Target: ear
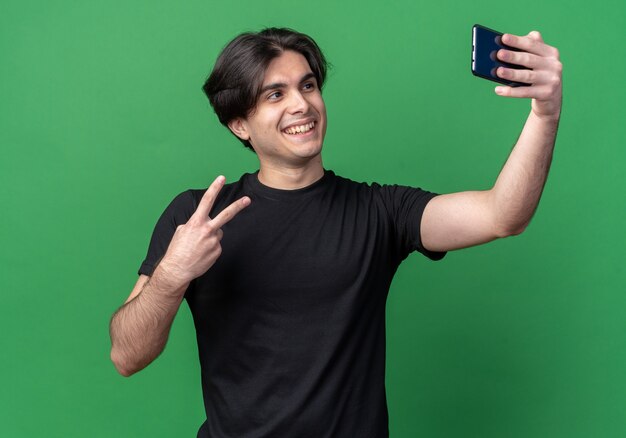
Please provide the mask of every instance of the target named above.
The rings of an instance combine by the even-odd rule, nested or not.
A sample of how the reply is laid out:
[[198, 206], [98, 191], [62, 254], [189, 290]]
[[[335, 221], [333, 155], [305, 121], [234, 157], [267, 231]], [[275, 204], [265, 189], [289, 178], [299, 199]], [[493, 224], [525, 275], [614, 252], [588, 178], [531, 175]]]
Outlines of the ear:
[[245, 122], [242, 118], [238, 118], [231, 120], [228, 124], [229, 129], [238, 137], [243, 140], [247, 141], [250, 139], [250, 135], [248, 131], [247, 126]]

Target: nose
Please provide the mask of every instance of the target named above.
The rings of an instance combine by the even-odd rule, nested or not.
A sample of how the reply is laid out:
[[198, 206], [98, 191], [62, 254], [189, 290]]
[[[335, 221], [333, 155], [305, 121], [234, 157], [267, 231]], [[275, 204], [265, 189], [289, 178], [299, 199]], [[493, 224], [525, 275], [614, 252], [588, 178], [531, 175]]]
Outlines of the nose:
[[289, 99], [289, 112], [294, 114], [301, 113], [307, 113], [309, 110], [309, 102], [303, 94], [298, 91], [293, 91]]

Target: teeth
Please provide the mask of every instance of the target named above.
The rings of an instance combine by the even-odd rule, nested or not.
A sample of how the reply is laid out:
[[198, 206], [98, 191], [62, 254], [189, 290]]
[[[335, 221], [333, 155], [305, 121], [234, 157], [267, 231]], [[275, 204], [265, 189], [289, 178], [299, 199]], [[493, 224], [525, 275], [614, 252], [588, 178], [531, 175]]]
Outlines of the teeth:
[[310, 122], [310, 123], [303, 125], [296, 126], [290, 127], [284, 130], [285, 133], [290, 134], [294, 134], [303, 133], [307, 132], [313, 128], [315, 124], [315, 122]]

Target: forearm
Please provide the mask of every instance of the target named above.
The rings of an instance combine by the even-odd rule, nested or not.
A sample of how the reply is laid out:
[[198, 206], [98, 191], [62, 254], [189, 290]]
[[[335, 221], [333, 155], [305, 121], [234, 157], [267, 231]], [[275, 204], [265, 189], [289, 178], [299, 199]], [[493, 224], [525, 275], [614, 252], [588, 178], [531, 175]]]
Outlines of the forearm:
[[495, 224], [501, 235], [519, 234], [529, 223], [537, 207], [546, 181], [552, 158], [558, 125], [558, 118], [541, 118], [531, 111], [520, 136], [507, 161], [499, 175], [493, 188], [490, 192]]
[[167, 341], [173, 320], [177, 312], [188, 284], [176, 284], [169, 278], [165, 269], [160, 264], [138, 295], [123, 306], [112, 316], [110, 327], [110, 332], [112, 345], [111, 358], [119, 372], [124, 376], [128, 376], [142, 369], [152, 362], [163, 350]]
[[225, 181], [224, 176], [219, 176], [206, 191], [199, 203], [195, 212], [184, 225], [178, 225], [170, 242], [166, 253], [152, 275], [142, 287], [140, 281], [144, 281], [147, 277], [141, 275], [126, 304], [113, 315], [110, 326], [110, 332], [112, 344], [111, 358], [119, 372], [123, 375], [128, 376], [142, 369], [158, 356], [165, 346], [173, 320], [187, 288], [192, 280], [206, 273], [219, 257], [222, 251], [220, 243], [223, 235], [221, 228], [250, 203], [250, 198], [244, 197], [232, 203], [211, 220], [209, 214], [218, 193]]

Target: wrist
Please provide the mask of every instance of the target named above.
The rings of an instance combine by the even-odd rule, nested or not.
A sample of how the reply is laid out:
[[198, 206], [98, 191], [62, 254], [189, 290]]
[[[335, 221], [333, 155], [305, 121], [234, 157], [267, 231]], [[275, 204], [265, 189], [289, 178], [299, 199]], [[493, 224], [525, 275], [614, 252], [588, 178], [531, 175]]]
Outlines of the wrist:
[[159, 289], [171, 296], [175, 296], [182, 295], [187, 288], [191, 280], [186, 278], [175, 266], [171, 264], [164, 258], [156, 267], [151, 278], [151, 282], [156, 283]]
[[550, 104], [543, 103], [542, 105], [538, 102], [533, 99], [531, 107], [531, 114], [532, 114], [543, 122], [547, 123], [558, 124], [560, 118], [561, 110], [561, 105], [560, 101], [556, 103]]
[[540, 114], [531, 109], [530, 115], [535, 121], [536, 126], [541, 126], [549, 131], [557, 131], [560, 119], [560, 112], [553, 114]]

